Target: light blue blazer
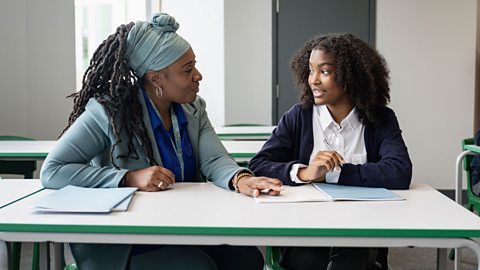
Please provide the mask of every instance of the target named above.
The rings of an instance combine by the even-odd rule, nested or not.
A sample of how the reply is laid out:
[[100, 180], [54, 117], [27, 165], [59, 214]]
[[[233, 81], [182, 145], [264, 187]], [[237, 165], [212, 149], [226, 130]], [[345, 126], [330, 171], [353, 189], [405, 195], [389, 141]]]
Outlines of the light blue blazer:
[[[41, 169], [40, 177], [43, 185], [48, 188], [58, 189], [68, 185], [73, 185], [85, 187], [118, 187], [120, 181], [129, 170], [136, 170], [149, 167], [150, 163], [143, 149], [143, 143], [136, 134], [133, 139], [133, 145], [139, 155], [139, 159], [127, 158], [116, 158], [116, 163], [121, 169], [116, 169], [111, 162], [110, 154], [112, 145], [116, 142], [113, 130], [104, 107], [92, 98], [87, 104], [85, 110], [59, 140], [55, 147], [48, 155]], [[197, 164], [196, 181], [202, 181], [202, 175], [219, 186], [228, 189], [228, 182], [238, 170], [242, 170], [228, 153], [218, 138], [207, 116], [205, 101], [199, 96], [193, 103], [182, 105], [188, 123], [187, 130], [190, 139]], [[162, 163], [151, 126], [148, 112], [141, 93], [139, 93], [139, 100], [142, 106], [143, 118], [153, 150], [153, 157], [158, 164]], [[121, 133], [122, 142], [115, 149], [113, 156], [126, 155], [128, 151], [128, 145], [126, 133]]]
[[[149, 167], [150, 163], [144, 152], [142, 145], [143, 143], [136, 134], [132, 140], [139, 157], [138, 159], [126, 158], [116, 158], [116, 163], [121, 169], [116, 169], [111, 162], [111, 148], [116, 140], [107, 114], [103, 106], [92, 98], [88, 103], [85, 110], [59, 140], [55, 147], [48, 155], [41, 169], [40, 177], [43, 185], [48, 188], [58, 189], [68, 185], [73, 185], [85, 187], [117, 187], [127, 171]], [[196, 181], [202, 181], [202, 175], [219, 186], [228, 189], [228, 183], [235, 173], [242, 170], [228, 153], [218, 138], [207, 116], [205, 101], [199, 96], [193, 103], [182, 105], [188, 123], [187, 130], [197, 162]], [[129, 254], [131, 249], [131, 245], [71, 244], [71, 250], [80, 269], [123, 269], [127, 268]], [[153, 157], [158, 164], [162, 164], [148, 114], [142, 95], [139, 89], [139, 100], [142, 106], [143, 118], [153, 150]], [[114, 157], [128, 152], [128, 146], [126, 133], [121, 134], [122, 141], [115, 149], [113, 153]]]

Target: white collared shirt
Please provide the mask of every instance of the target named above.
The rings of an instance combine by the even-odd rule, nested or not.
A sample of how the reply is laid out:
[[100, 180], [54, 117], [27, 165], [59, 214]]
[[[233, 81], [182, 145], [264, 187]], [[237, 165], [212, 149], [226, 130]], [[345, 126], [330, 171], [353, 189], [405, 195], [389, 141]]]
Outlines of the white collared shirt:
[[[355, 112], [355, 108], [348, 114], [346, 118], [341, 121], [340, 125], [334, 121], [326, 105], [314, 105], [312, 118], [314, 146], [310, 158], [310, 163], [319, 151], [328, 151], [329, 149], [323, 140], [326, 139], [330, 146], [341, 155], [347, 163], [356, 164], [364, 164], [367, 160], [367, 155], [365, 146], [364, 135], [365, 125], [359, 119]], [[308, 167], [307, 165], [301, 164], [294, 164], [290, 171], [291, 180], [297, 183], [306, 183], [297, 178], [298, 168]], [[338, 170], [333, 170], [326, 173], [326, 183], [337, 183], [342, 168]]]

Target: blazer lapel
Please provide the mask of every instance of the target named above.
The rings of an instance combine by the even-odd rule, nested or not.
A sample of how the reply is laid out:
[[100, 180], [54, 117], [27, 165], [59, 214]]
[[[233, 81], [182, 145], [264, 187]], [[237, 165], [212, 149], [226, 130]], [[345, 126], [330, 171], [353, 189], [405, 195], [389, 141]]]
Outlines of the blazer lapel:
[[196, 107], [194, 103], [188, 104], [182, 104], [183, 109], [188, 123], [187, 126], [187, 131], [193, 151], [194, 155], [196, 158], [196, 179], [201, 179], [199, 160], [198, 161], [199, 155], [199, 140], [200, 126], [199, 111]]

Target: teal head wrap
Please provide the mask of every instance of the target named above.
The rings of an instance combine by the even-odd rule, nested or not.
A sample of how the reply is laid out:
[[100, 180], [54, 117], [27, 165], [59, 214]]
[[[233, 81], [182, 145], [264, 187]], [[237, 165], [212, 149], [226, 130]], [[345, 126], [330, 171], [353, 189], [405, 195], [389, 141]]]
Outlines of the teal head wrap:
[[164, 13], [158, 13], [153, 15], [151, 22], [141, 21], [136, 22], [128, 34], [126, 51], [124, 57], [129, 66], [138, 77], [142, 77], [148, 70], [159, 70], [164, 69], [184, 55], [191, 45], [175, 32], [180, 27], [173, 17]]

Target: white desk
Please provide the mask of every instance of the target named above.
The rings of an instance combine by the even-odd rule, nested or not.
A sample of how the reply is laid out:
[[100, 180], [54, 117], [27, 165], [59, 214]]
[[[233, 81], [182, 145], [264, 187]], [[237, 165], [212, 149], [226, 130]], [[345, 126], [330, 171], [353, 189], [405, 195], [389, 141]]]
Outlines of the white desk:
[[[0, 179], [0, 209], [18, 201], [31, 195], [43, 189], [43, 187], [38, 179]], [[1, 260], [2, 252], [5, 257], [8, 251], [7, 247], [5, 242], [0, 242], [0, 269], [8, 269], [8, 264], [6, 260], [7, 259]]]
[[234, 140], [267, 140], [270, 136], [273, 130], [277, 126], [228, 126], [226, 127], [214, 127], [215, 131], [219, 137], [219, 138], [223, 139]]
[[43, 189], [39, 179], [0, 179], [0, 189], [1, 193], [0, 200], [0, 209], [18, 200], [20, 200], [42, 189]]
[[[7, 160], [38, 159], [40, 160], [45, 159], [49, 152], [55, 145], [57, 141], [0, 141], [0, 160]], [[264, 141], [221, 141], [229, 154], [238, 162], [245, 162], [249, 160], [260, 150], [264, 143]]]
[[171, 191], [154, 193], [136, 192], [128, 212], [117, 212], [104, 215], [94, 214], [65, 214], [39, 213], [28, 207], [37, 199], [52, 191], [44, 190], [0, 210], [0, 239], [4, 241], [36, 241], [109, 243], [160, 244], [199, 244], [208, 245], [229, 244], [233, 245], [312, 246], [402, 247], [406, 246], [451, 248], [464, 247], [472, 249], [479, 259], [480, 255], [480, 244], [470, 238], [480, 237], [480, 218], [427, 185], [416, 185], [407, 191], [394, 191], [407, 199], [403, 201], [361, 202], [332, 202], [277, 204], [259, 204], [249, 197], [233, 192], [228, 192], [210, 183], [182, 183], [175, 185]]
[[231, 141], [221, 141], [224, 146], [229, 154], [234, 158], [236, 162], [247, 162], [260, 151], [265, 142], [266, 141], [244, 140], [246, 141], [238, 140], [233, 140]]
[[0, 160], [19, 160], [26, 159], [30, 160], [34, 159], [41, 160], [45, 159], [51, 149], [53, 148], [57, 141], [0, 141]]

